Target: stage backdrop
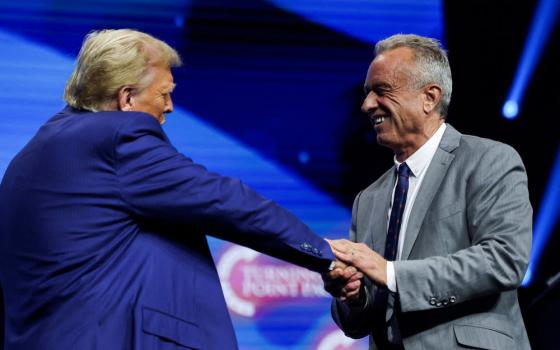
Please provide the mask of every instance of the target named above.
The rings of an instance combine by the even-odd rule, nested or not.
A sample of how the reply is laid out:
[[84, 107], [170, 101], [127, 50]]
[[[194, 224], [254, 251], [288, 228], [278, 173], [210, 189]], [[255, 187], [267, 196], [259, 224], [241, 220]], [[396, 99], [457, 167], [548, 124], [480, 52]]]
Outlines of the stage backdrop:
[[[356, 142], [373, 143], [359, 112], [361, 86], [377, 39], [399, 32], [410, 32], [442, 38], [442, 11], [440, 1], [358, 0], [185, 1], [175, 0], [156, 1], [128, 0], [96, 1], [35, 0], [31, 1], [2, 1], [0, 8], [0, 176], [10, 161], [44, 121], [63, 107], [62, 92], [84, 35], [92, 29], [129, 27], [148, 32], [164, 39], [179, 50], [186, 64], [175, 72], [177, 87], [174, 99], [176, 108], [164, 127], [174, 145], [182, 152], [213, 171], [240, 178], [266, 196], [287, 207], [321, 235], [332, 238], [346, 237], [350, 219], [349, 205], [355, 192], [352, 179], [361, 174], [348, 174], [352, 162], [381, 161], [390, 166], [390, 153], [365, 156], [344, 153], [348, 145]], [[209, 239], [241, 349], [366, 349], [366, 340], [357, 341], [344, 337], [331, 320], [329, 296], [324, 292], [319, 275], [226, 242]]]

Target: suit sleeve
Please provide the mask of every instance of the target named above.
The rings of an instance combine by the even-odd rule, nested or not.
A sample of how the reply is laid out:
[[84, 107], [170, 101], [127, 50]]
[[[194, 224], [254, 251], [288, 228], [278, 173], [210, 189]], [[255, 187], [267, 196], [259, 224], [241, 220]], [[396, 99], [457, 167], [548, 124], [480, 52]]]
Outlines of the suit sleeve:
[[471, 246], [450, 255], [433, 257], [420, 260], [398, 261], [394, 263], [399, 298], [402, 312], [434, 309], [433, 300], [447, 300], [449, 306], [476, 298], [517, 288], [520, 284], [527, 268], [530, 252], [532, 232], [532, 209], [529, 201], [526, 172], [519, 156], [512, 148], [503, 144], [496, 144], [485, 152], [475, 170], [467, 180], [466, 209], [467, 220]]
[[238, 180], [213, 173], [198, 165], [171, 146], [157, 121], [152, 117], [139, 113], [124, 122], [115, 136], [114, 143], [117, 176], [122, 197], [133, 216], [140, 220], [172, 225], [186, 225], [199, 228], [220, 238], [244, 245], [273, 256], [319, 272], [326, 271], [334, 257], [327, 243], [293, 215], [272, 201], [264, 198]]
[[[373, 311], [373, 304], [372, 295], [374, 295], [375, 288], [367, 278], [364, 278], [363, 288], [360, 292], [361, 296], [359, 301], [352, 304], [342, 301], [337, 298], [333, 298], [331, 309], [332, 316], [334, 320], [346, 336], [353, 338], [362, 338], [368, 335], [371, 331], [373, 320], [372, 321]], [[359, 202], [362, 191], [356, 197], [353, 205], [352, 216], [352, 221], [349, 234], [349, 239], [355, 243], [357, 240], [357, 221]]]

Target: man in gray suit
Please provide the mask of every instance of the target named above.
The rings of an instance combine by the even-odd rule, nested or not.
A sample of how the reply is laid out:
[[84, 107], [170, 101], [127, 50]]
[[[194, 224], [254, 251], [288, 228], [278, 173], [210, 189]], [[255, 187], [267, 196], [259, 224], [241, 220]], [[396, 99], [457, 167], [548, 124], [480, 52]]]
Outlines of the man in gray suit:
[[395, 165], [370, 186], [358, 194], [354, 202], [350, 240], [330, 241], [337, 258], [354, 267], [366, 277], [356, 281], [347, 271], [337, 268], [325, 277], [326, 289], [336, 296], [332, 306], [333, 319], [347, 335], [354, 338], [370, 336], [370, 349], [450, 349], [471, 348], [494, 349], [530, 349], [515, 290], [522, 281], [529, 259], [532, 231], [532, 209], [529, 201], [526, 174], [522, 161], [514, 149], [502, 143], [460, 133], [445, 121], [452, 90], [451, 72], [446, 54], [436, 40], [414, 35], [395, 35], [376, 44], [376, 56], [369, 68], [365, 83], [365, 99], [361, 108], [369, 116], [377, 135], [377, 143], [393, 149]]

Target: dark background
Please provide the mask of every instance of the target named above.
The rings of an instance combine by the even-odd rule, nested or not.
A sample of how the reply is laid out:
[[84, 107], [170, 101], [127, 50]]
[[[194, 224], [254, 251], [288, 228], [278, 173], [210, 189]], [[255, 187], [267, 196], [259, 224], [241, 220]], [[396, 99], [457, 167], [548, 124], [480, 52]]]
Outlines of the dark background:
[[[454, 81], [454, 87], [449, 122], [463, 132], [491, 138], [510, 144], [519, 152], [526, 166], [529, 180], [530, 196], [536, 218], [547, 183], [552, 176], [551, 170], [560, 144], [560, 129], [558, 121], [558, 86], [560, 54], [560, 42], [558, 20], [555, 26], [529, 84], [518, 118], [512, 121], [500, 117], [503, 103], [506, 99], [521, 55], [536, 5], [536, 1], [477, 1], [461, 2], [447, 1], [445, 7], [446, 33]], [[558, 349], [557, 327], [560, 322], [559, 285], [546, 286], [546, 280], [560, 272], [560, 260], [557, 255], [559, 244], [559, 227], [557, 223], [548, 242], [533, 280], [529, 286], [520, 289], [520, 301], [533, 349]]]

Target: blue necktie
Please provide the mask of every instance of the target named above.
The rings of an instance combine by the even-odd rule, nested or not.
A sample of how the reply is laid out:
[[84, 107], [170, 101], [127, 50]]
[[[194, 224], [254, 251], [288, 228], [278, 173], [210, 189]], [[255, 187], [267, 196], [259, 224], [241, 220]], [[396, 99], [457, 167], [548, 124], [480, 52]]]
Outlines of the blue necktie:
[[[393, 199], [386, 240], [384, 256], [388, 261], [392, 261], [396, 260], [398, 247], [399, 236], [407, 195], [409, 184], [409, 178], [411, 171], [405, 162], [399, 166], [397, 173], [398, 177]], [[375, 298], [375, 304], [380, 316], [380, 320], [381, 329], [386, 329], [385, 334], [373, 334], [374, 339], [376, 339], [376, 343], [382, 348], [391, 348], [399, 349], [403, 346], [393, 342], [400, 342], [400, 335], [395, 339], [394, 332], [398, 327], [394, 318], [395, 308], [398, 308], [398, 300], [395, 300], [394, 296], [390, 296], [387, 288], [378, 288]], [[389, 338], [389, 329], [393, 335]], [[387, 308], [389, 304], [391, 311]]]
[[384, 255], [385, 259], [392, 261], [396, 260], [398, 247], [399, 234], [406, 202], [409, 183], [410, 170], [406, 163], [402, 163], [399, 167], [397, 172], [398, 176], [397, 183], [395, 190], [388, 228]]

